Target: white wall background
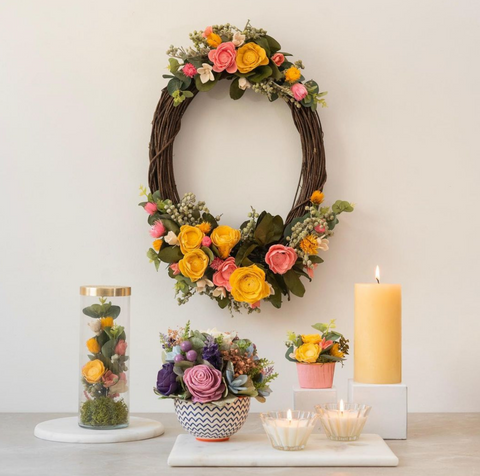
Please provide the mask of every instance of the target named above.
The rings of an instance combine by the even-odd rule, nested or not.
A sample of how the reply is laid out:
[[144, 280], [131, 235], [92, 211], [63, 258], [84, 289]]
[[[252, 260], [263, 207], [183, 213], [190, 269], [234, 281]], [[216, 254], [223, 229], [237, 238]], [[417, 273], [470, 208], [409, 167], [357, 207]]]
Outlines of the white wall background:
[[[310, 323], [336, 318], [340, 330], [353, 338], [353, 284], [372, 280], [375, 264], [381, 264], [384, 281], [402, 283], [404, 295], [404, 382], [408, 385], [411, 412], [480, 411], [480, 350], [478, 208], [480, 93], [480, 5], [475, 1], [375, 0], [276, 2], [241, 1], [177, 2], [109, 0], [76, 2], [3, 0], [0, 5], [0, 167], [1, 253], [0, 411], [75, 411], [77, 402], [78, 354], [78, 286], [86, 283], [125, 284], [133, 287], [131, 347], [133, 411], [172, 411], [171, 402], [159, 402], [151, 391], [160, 363], [159, 331], [191, 320], [195, 327], [219, 326], [254, 338], [262, 353], [275, 361], [281, 375], [267, 404], [254, 410], [289, 407], [296, 368], [283, 359], [285, 330], [307, 331]], [[325, 132], [329, 177], [325, 191], [329, 200], [348, 199], [358, 204], [354, 215], [344, 215], [325, 261], [303, 299], [295, 299], [277, 311], [266, 305], [261, 314], [230, 316], [201, 296], [178, 308], [167, 273], [156, 273], [144, 255], [150, 242], [145, 213], [137, 207], [139, 184], [147, 184], [148, 148], [151, 119], [162, 88], [169, 44], [188, 45], [188, 32], [225, 21], [242, 26], [248, 18], [278, 39], [285, 50], [304, 60], [307, 78], [314, 78], [328, 94], [329, 108], [319, 111]], [[197, 98], [187, 113], [176, 146], [176, 174], [180, 192], [193, 191], [216, 213], [224, 212], [224, 224], [239, 225], [251, 205], [285, 216], [292, 200], [300, 165], [299, 139], [286, 107], [248, 92], [240, 102], [230, 101], [225, 86]], [[353, 369], [352, 357], [343, 369], [338, 366], [335, 383], [344, 397]]]

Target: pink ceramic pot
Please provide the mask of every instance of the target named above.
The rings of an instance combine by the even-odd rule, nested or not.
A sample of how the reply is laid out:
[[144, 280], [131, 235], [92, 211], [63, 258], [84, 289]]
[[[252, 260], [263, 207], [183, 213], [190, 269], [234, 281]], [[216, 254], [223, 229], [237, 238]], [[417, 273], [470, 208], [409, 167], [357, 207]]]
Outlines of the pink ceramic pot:
[[300, 388], [316, 389], [331, 388], [333, 384], [334, 373], [335, 369], [335, 362], [330, 363], [313, 363], [309, 364], [301, 363], [297, 363], [297, 369]]

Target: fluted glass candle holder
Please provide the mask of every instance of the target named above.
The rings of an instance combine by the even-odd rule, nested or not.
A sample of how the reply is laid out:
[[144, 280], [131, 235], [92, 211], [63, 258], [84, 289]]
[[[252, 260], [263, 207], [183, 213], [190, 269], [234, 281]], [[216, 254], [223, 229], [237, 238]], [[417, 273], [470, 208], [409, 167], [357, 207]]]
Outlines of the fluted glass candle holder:
[[95, 429], [114, 429], [127, 427], [129, 423], [129, 343], [130, 297], [131, 291], [130, 287], [116, 286], [82, 286], [80, 290], [81, 298], [80, 323], [80, 355], [79, 422], [80, 427]]
[[339, 404], [330, 404], [318, 405], [315, 407], [319, 417], [322, 426], [328, 438], [335, 441], [354, 441], [358, 439], [363, 429], [368, 417], [371, 407], [367, 405], [363, 405], [352, 403], [344, 404], [342, 400]]
[[309, 437], [314, 429], [317, 416], [314, 412], [296, 411], [287, 410], [289, 411], [261, 413], [260, 416], [265, 430], [272, 446], [276, 449], [286, 451], [295, 451], [304, 449]]

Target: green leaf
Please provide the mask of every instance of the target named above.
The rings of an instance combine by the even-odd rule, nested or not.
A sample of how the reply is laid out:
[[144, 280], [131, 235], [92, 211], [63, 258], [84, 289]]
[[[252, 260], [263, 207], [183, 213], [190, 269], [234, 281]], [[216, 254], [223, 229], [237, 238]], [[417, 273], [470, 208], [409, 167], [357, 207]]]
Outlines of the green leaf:
[[338, 341], [342, 336], [343, 335], [339, 333], [334, 331], [330, 331], [329, 333], [324, 336], [326, 340]]
[[156, 251], [152, 248], [150, 248], [147, 252], [147, 256], [149, 259], [153, 261], [157, 261], [158, 259], [158, 255]]
[[160, 221], [162, 222], [167, 231], [171, 231], [176, 234], [177, 236], [180, 231], [180, 228], [176, 222], [170, 219], [162, 218]]
[[255, 43], [264, 49], [268, 58], [270, 58], [272, 55], [271, 49], [268, 40], [266, 36], [264, 37], [260, 37], [255, 39], [254, 42]]
[[277, 80], [277, 81], [282, 79], [283, 78], [283, 74], [282, 73], [277, 66], [273, 61], [271, 61], [269, 62], [269, 66], [272, 70], [272, 75], [273, 79]]
[[296, 273], [304, 277], [305, 277], [311, 282], [312, 280], [308, 274], [308, 273], [305, 272], [302, 267], [295, 266], [291, 269], [295, 270]]
[[340, 200], [338, 200], [333, 204], [332, 209], [335, 214], [339, 214], [343, 212], [351, 212], [355, 209], [354, 208], [349, 202]]
[[181, 81], [182, 82], [182, 86], [181, 89], [186, 89], [190, 86], [191, 82], [191, 78], [185, 75], [183, 72], [180, 71], [175, 73], [175, 77]]
[[200, 79], [200, 75], [195, 76], [195, 85], [198, 91], [204, 92], [208, 91], [213, 88], [216, 84], [219, 76], [215, 76], [215, 80], [213, 81], [209, 81], [206, 83], [202, 83]]
[[272, 274], [268, 273], [267, 274], [267, 282], [271, 284], [274, 290], [274, 294], [269, 296], [268, 299], [272, 304], [275, 308], [281, 308], [282, 300], [282, 293], [280, 288], [276, 280]]
[[217, 227], [218, 227], [218, 224], [214, 217], [211, 214], [207, 213], [203, 213], [202, 216], [203, 221], [210, 223], [212, 227], [212, 230]]
[[183, 258], [183, 254], [182, 254], [179, 246], [163, 246], [158, 254], [158, 258], [162, 261], [166, 263], [175, 263]]
[[284, 228], [283, 223], [283, 219], [279, 215], [275, 216], [275, 217], [268, 213], [266, 213], [263, 217], [261, 221], [258, 222], [254, 233], [254, 237], [258, 244], [263, 245], [263, 246], [276, 241], [279, 241], [282, 237]]
[[89, 317], [95, 318], [99, 318], [101, 317], [98, 313], [98, 311], [94, 309], [93, 310], [91, 305], [90, 307], [83, 308], [83, 313]]
[[301, 222], [302, 222], [307, 218], [309, 217], [309, 213], [306, 214], [300, 217], [294, 218], [285, 228], [283, 235], [284, 237], [291, 236], [292, 231], [291, 231], [293, 226], [298, 223]]
[[178, 70], [180, 65], [177, 59], [173, 58], [169, 58], [169, 69], [172, 74], [176, 73]]
[[248, 78], [250, 82], [254, 83], [258, 83], [270, 76], [272, 75], [272, 68], [268, 65], [264, 65], [266, 66], [261, 66], [255, 69], [256, 73], [252, 76]]
[[103, 355], [104, 356], [109, 359], [111, 358], [114, 353], [114, 351], [116, 343], [116, 339], [112, 339], [108, 341], [103, 345], [101, 350]]
[[121, 309], [119, 306], [113, 305], [111, 306], [110, 306], [108, 310], [105, 314], [108, 316], [114, 318], [112, 319], [116, 319], [119, 315], [121, 311]]
[[324, 260], [320, 257], [317, 255], [309, 255], [308, 259], [313, 263], [320, 264], [324, 262]]
[[273, 55], [281, 49], [281, 46], [275, 39], [268, 35], [264, 35], [266, 36], [264, 37], [267, 41], [268, 45], [270, 49], [270, 53], [269, 57]]
[[317, 323], [313, 325], [312, 324], [312, 329], [313, 328], [319, 331], [323, 334], [328, 328], [328, 325], [323, 323]]
[[220, 308], [223, 309], [228, 306], [229, 300], [228, 298], [217, 298], [217, 301]]
[[239, 87], [239, 78], [237, 77], [231, 82], [230, 89], [230, 97], [235, 100], [239, 99], [244, 95], [245, 91]]
[[170, 80], [167, 85], [167, 89], [168, 93], [172, 96], [175, 91], [180, 90], [181, 90], [183, 84], [181, 80], [177, 78], [174, 78]]
[[294, 349], [293, 345], [292, 347], [291, 345], [287, 350], [285, 354], [285, 358], [290, 361], [293, 362], [297, 362], [297, 360], [290, 357], [290, 354], [293, 353]]
[[335, 227], [339, 222], [339, 221], [334, 213], [334, 217], [333, 220], [327, 221], [327, 225], [329, 230], [333, 230]]
[[303, 297], [305, 292], [305, 288], [296, 272], [292, 268], [283, 275], [286, 284], [290, 291], [295, 295], [299, 297]]
[[212, 251], [207, 247], [202, 246], [201, 249], [209, 258], [209, 264], [211, 264], [212, 263], [214, 259], [214, 255]]
[[248, 257], [253, 250], [257, 248], [258, 244], [249, 242], [244, 242], [240, 247], [237, 252], [235, 259], [235, 262], [237, 266], [241, 266], [242, 262], [244, 258]]

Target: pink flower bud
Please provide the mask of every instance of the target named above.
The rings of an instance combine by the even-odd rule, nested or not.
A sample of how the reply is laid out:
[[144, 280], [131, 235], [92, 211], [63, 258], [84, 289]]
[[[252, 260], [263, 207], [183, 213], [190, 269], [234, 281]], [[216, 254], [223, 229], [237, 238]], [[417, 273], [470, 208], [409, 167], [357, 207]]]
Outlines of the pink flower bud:
[[209, 247], [212, 243], [211, 238], [207, 236], [204, 236], [202, 240], [202, 246]]
[[150, 235], [154, 238], [158, 238], [164, 235], [166, 231], [165, 227], [161, 221], [156, 221], [154, 225], [152, 227], [150, 231]]
[[314, 229], [318, 234], [321, 234], [325, 233], [325, 227], [323, 227], [319, 225], [317, 225]]
[[156, 204], [149, 202], [144, 206], [145, 211], [150, 215], [152, 215], [157, 212], [157, 208]]

